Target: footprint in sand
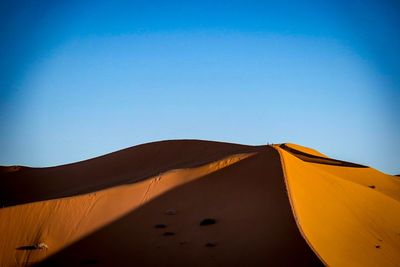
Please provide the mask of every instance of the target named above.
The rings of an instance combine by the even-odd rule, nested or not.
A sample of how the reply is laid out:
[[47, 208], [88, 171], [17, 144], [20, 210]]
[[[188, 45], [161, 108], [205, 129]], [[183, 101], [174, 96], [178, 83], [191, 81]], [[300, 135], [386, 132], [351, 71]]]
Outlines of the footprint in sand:
[[205, 246], [208, 247], [216, 247], [218, 244], [218, 242], [214, 241], [210, 241], [206, 243]]
[[164, 231], [163, 236], [172, 236], [177, 235], [173, 232], [165, 232]]
[[169, 209], [165, 211], [165, 214], [168, 215], [176, 215], [177, 213], [178, 212], [174, 209]]
[[97, 264], [98, 261], [95, 259], [85, 259], [80, 262], [82, 265], [92, 265]]
[[200, 226], [206, 226], [216, 224], [217, 220], [212, 218], [207, 218], [203, 219], [200, 223]]

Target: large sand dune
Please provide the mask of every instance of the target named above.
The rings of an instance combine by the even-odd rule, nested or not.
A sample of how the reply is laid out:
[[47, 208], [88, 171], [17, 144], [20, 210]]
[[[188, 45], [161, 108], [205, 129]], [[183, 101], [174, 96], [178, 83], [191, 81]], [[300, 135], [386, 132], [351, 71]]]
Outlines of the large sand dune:
[[299, 227], [314, 250], [324, 262], [330, 266], [400, 266], [400, 181], [393, 176], [384, 174], [374, 169], [361, 165], [334, 160], [322, 161], [320, 157], [305, 156], [307, 151], [297, 151], [281, 145], [276, 147], [280, 153], [292, 206], [298, 222]]
[[280, 146], [251, 146], [205, 141], [182, 140], [151, 143], [134, 147], [82, 162], [49, 168], [5, 167], [0, 168], [0, 266], [7, 266], [285, 266], [400, 266], [400, 182], [397, 177], [386, 175], [365, 166], [332, 159], [314, 150], [292, 144]]

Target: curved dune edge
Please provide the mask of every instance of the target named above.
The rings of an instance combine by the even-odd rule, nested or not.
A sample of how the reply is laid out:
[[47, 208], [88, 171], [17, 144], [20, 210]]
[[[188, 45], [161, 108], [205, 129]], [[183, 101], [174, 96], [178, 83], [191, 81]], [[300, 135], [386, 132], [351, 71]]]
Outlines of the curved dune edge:
[[[243, 153], [229, 156], [219, 160], [194, 168], [171, 170], [151, 178], [131, 184], [118, 186], [86, 194], [13, 206], [0, 209], [0, 231], [1, 235], [0, 244], [0, 266], [22, 266], [39, 262], [52, 255], [85, 236], [90, 234], [130, 212], [141, 207], [148, 202], [170, 190], [231, 165], [256, 154], [257, 153]], [[38, 249], [34, 247], [45, 243], [46, 249]]]
[[298, 150], [305, 153], [315, 156], [328, 158], [328, 156], [324, 154], [323, 154], [316, 150], [308, 147], [302, 146], [297, 144], [289, 143], [285, 143], [287, 146], [296, 150]]
[[[308, 245], [319, 259], [325, 266], [329, 266], [327, 264], [318, 252], [313, 246], [311, 242], [309, 241], [300, 224], [299, 220], [297, 216], [298, 216], [295, 210], [291, 192], [290, 193], [290, 189], [286, 171], [286, 167], [285, 160], [282, 154], [278, 149], [282, 149], [275, 145], [272, 146], [278, 151], [282, 167], [283, 178], [285, 183], [286, 188], [288, 197], [292, 212], [294, 218], [299, 231], [302, 236]], [[300, 148], [297, 146], [293, 147], [296, 148]], [[307, 152], [310, 150], [306, 150]]]
[[193, 168], [209, 163], [234, 154], [258, 152], [262, 147], [218, 142], [194, 140], [167, 140], [138, 145], [94, 158], [78, 162], [53, 167], [37, 168], [18, 166], [0, 167], [0, 177], [1, 181], [0, 192], [0, 207], [7, 207], [39, 201], [54, 199], [91, 193], [111, 187], [141, 181], [172, 169]]
[[304, 161], [279, 147], [275, 146], [281, 156], [288, 193], [295, 217], [301, 232], [314, 251], [327, 266], [400, 266], [400, 182], [392, 176], [383, 174], [371, 168], [356, 168], [312, 163]]
[[[302, 237], [295, 222], [288, 199], [278, 152], [274, 148], [263, 146], [260, 152], [239, 162], [173, 189], [150, 201], [119, 219], [76, 242], [42, 262], [39, 266], [79, 266], [83, 263], [95, 262], [97, 266], [139, 266], [143, 267], [190, 266], [322, 266], [321, 262]], [[211, 226], [202, 226], [198, 224], [205, 218], [215, 218], [218, 222]], [[171, 209], [177, 211], [171, 216], [164, 212]], [[157, 229], [154, 225], [165, 224], [164, 229]]]
[[[288, 146], [311, 156], [300, 157], [278, 146], [251, 147], [232, 144], [198, 141], [176, 141], [145, 145], [115, 153], [94, 160], [68, 165], [59, 169], [60, 180], [52, 179], [51, 174], [42, 181], [39, 176], [22, 176], [25, 170], [14, 167], [2, 170], [21, 172], [15, 187], [24, 186], [23, 192], [30, 190], [40, 197], [42, 184], [47, 185], [46, 193], [52, 193], [51, 189], [56, 188], [57, 198], [0, 208], [0, 266], [22, 266], [38, 263], [42, 266], [79, 266], [83, 264], [95, 264], [99, 266], [122, 266], [126, 265], [151, 266], [174, 266], [195, 262], [199, 266], [263, 266], [267, 264], [283, 266], [400, 266], [400, 181], [396, 176], [387, 175], [368, 167], [349, 167], [357, 164], [331, 165], [331, 161], [342, 162], [325, 157], [323, 161], [313, 162], [314, 157], [321, 157], [316, 151], [292, 144]], [[87, 186], [96, 186], [89, 193], [67, 195], [58, 187], [52, 187], [59, 182], [68, 182], [72, 178], [75, 182], [63, 185], [74, 185], [83, 177]], [[204, 229], [198, 226], [199, 220], [208, 216], [215, 217], [220, 222], [214, 227]], [[162, 229], [155, 229], [156, 223], [167, 223], [169, 231], [178, 231], [177, 239], [162, 235]], [[178, 215], [166, 217], [166, 213], [171, 207], [178, 210]], [[140, 172], [144, 174], [154, 173], [146, 179], [135, 179], [144, 175], [131, 175]], [[106, 189], [95, 185], [99, 182], [109, 181]], [[25, 178], [29, 178], [27, 185], [34, 185], [36, 180], [36, 187], [26, 188]], [[146, 157], [141, 157], [138, 152], [144, 149]], [[86, 168], [85, 174], [73, 175]], [[11, 184], [13, 176], [7, 176], [7, 181]], [[70, 166], [75, 168], [73, 173], [67, 171]], [[210, 244], [217, 247], [210, 249], [204, 244]]]
[[[121, 185], [121, 179], [115, 179], [115, 172], [109, 179], [115, 182], [114, 186], [104, 190], [98, 190], [85, 194], [75, 195], [17, 205], [0, 209], [0, 266], [79, 266], [89, 264], [99, 266], [217, 266], [322, 266], [321, 262], [305, 241], [296, 224], [288, 198], [278, 151], [269, 146], [255, 147], [238, 146], [233, 144], [221, 144], [216, 147], [215, 143], [198, 141], [195, 145], [185, 142], [175, 145], [180, 151], [170, 151], [172, 156], [166, 161], [167, 155], [152, 161], [142, 160], [146, 169], [159, 168], [159, 163], [170, 162], [169, 166], [182, 165], [183, 160], [191, 159], [189, 163], [208, 162], [196, 167], [173, 169], [147, 179]], [[126, 162], [137, 160], [131, 157], [133, 151], [123, 155], [113, 154], [111, 159], [122, 159]], [[206, 218], [215, 218], [218, 222], [212, 226], [202, 227], [200, 222]], [[136, 162], [125, 167], [131, 174], [141, 170]], [[120, 160], [112, 160], [112, 164], [104, 167], [111, 169], [121, 165]], [[69, 172], [60, 171], [60, 181], [66, 181]], [[228, 156], [212, 162], [216, 156], [230, 152]], [[37, 187], [31, 188], [36, 194], [41, 188], [40, 179]], [[89, 182], [97, 182], [93, 177], [88, 177]], [[26, 176], [32, 181], [39, 178]], [[150, 148], [159, 150], [158, 145]], [[193, 158], [202, 160], [194, 162]], [[231, 153], [236, 150], [242, 153]], [[110, 159], [102, 158], [109, 163]], [[206, 156], [198, 157], [199, 153]]]
[[290, 146], [286, 144], [282, 144], [278, 146], [293, 155], [294, 155], [302, 160], [307, 162], [314, 163], [329, 165], [344, 167], [365, 168], [367, 168], [367, 166], [362, 165], [344, 161], [339, 160], [326, 157], [326, 156], [321, 157], [321, 156], [314, 155], [315, 153], [311, 154], [307, 152], [304, 151], [304, 149], [300, 150], [293, 148], [293, 146]]

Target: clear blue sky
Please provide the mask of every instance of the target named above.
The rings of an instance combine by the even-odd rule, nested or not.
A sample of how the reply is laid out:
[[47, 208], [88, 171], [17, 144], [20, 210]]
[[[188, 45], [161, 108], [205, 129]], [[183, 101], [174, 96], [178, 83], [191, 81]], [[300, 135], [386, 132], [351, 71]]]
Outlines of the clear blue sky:
[[131, 146], [156, 140], [193, 138], [252, 144], [291, 142], [311, 147], [336, 158], [369, 165], [392, 174], [400, 172], [400, 5], [393, 1], [131, 1], [0, 1], [0, 165], [50, 166], [82, 160]]

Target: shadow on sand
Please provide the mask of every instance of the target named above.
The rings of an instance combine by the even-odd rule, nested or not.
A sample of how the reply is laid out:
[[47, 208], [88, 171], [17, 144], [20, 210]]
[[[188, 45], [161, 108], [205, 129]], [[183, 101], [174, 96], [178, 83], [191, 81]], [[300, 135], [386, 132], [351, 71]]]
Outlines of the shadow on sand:
[[307, 162], [321, 164], [338, 166], [343, 167], [364, 168], [369, 168], [366, 166], [362, 165], [344, 161], [328, 158], [317, 156], [300, 151], [290, 147], [285, 144], [281, 144], [279, 147], [290, 153], [295, 156], [302, 160]]
[[39, 201], [84, 194], [124, 184], [133, 183], [159, 174], [172, 169], [196, 167], [236, 153], [249, 153], [259, 151], [261, 147], [207, 141], [191, 140], [175, 140], [150, 143], [133, 147], [92, 159], [75, 163], [55, 167], [41, 168], [34, 168], [18, 166], [0, 167], [0, 178], [1, 182], [0, 193], [0, 208]]
[[[84, 265], [105, 266], [267, 266], [324, 266], [308, 245], [299, 231], [292, 213], [283, 176], [278, 152], [274, 148], [264, 146], [260, 153], [237, 163], [167, 192], [130, 213], [60, 251], [36, 266], [80, 266]], [[166, 214], [165, 210], [175, 210], [176, 214], [172, 216]], [[167, 231], [174, 235], [165, 235]]]

